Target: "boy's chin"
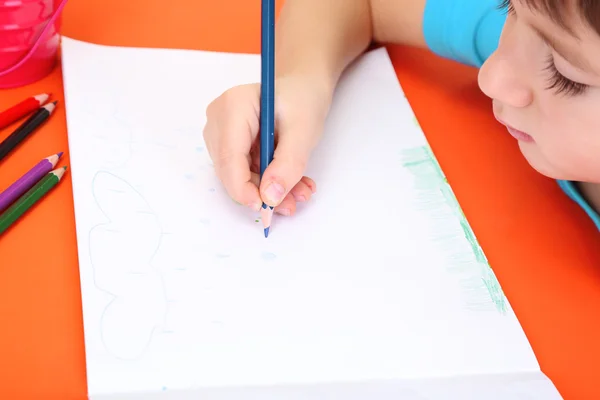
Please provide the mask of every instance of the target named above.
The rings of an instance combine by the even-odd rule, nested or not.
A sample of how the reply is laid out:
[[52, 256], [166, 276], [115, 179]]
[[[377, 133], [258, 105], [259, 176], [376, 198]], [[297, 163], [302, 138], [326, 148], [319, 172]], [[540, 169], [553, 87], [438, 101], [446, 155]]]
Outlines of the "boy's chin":
[[570, 180], [565, 174], [561, 174], [559, 170], [540, 152], [538, 147], [534, 144], [520, 142], [519, 146], [521, 153], [530, 166], [537, 172], [545, 177], [557, 180]]
[[530, 167], [543, 176], [556, 180], [579, 182], [583, 182], [600, 185], [600, 173], [598, 168], [590, 168], [589, 164], [580, 160], [576, 160], [571, 156], [565, 158], [563, 154], [557, 157], [553, 157], [540, 151], [538, 146], [526, 143], [524, 144], [519, 144], [520, 149], [523, 156], [528, 163]]

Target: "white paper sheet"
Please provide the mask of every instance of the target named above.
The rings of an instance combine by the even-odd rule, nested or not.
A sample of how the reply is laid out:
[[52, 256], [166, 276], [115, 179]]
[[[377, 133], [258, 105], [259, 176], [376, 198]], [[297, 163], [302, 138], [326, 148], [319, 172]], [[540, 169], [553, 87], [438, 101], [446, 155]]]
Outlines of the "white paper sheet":
[[398, 83], [385, 49], [369, 52], [345, 74], [336, 94], [323, 141], [312, 158], [307, 174], [317, 181], [318, 192], [293, 218], [275, 217], [269, 239], [264, 238], [257, 214], [231, 201], [217, 181], [202, 139], [206, 105], [232, 85], [259, 81], [260, 56], [191, 51], [105, 47], [63, 38], [62, 55], [83, 302], [89, 395], [93, 398], [246, 399], [348, 398], [353, 399], [481, 399], [506, 391], [511, 399], [548, 399], [561, 398], [541, 371], [527, 340], [433, 157]]

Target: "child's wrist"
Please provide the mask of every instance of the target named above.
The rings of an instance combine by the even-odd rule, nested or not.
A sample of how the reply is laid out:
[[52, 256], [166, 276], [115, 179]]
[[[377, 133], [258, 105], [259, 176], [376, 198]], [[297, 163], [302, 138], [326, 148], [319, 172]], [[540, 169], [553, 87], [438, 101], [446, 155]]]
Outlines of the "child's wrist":
[[310, 67], [305, 68], [301, 67], [277, 72], [275, 76], [276, 81], [289, 80], [294, 80], [304, 82], [310, 86], [311, 90], [315, 90], [321, 96], [327, 98], [331, 98], [335, 89], [337, 83], [337, 79], [335, 79], [334, 74], [323, 68], [322, 69]]

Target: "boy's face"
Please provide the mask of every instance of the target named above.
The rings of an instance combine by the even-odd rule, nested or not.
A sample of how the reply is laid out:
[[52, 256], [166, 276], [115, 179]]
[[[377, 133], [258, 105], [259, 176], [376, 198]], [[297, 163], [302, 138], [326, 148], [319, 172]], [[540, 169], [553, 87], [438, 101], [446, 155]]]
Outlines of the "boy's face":
[[600, 183], [600, 36], [576, 16], [571, 17], [572, 33], [561, 27], [543, 13], [536, 12], [517, 0], [513, 0], [497, 50], [480, 69], [479, 84], [486, 95], [493, 99], [493, 110], [497, 119], [507, 126], [510, 133], [517, 138], [522, 153], [536, 171], [552, 178], [588, 182]]

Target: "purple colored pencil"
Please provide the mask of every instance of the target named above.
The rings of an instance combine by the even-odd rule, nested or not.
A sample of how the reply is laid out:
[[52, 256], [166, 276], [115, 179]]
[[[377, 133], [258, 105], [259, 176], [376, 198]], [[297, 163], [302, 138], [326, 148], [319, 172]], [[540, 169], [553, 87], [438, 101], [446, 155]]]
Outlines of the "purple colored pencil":
[[52, 171], [62, 156], [63, 152], [50, 156], [42, 160], [33, 167], [4, 191], [0, 193], [0, 212], [4, 211], [7, 208], [22, 195], [37, 183], [42, 178]]

